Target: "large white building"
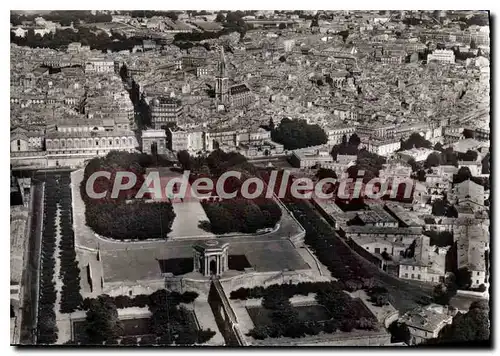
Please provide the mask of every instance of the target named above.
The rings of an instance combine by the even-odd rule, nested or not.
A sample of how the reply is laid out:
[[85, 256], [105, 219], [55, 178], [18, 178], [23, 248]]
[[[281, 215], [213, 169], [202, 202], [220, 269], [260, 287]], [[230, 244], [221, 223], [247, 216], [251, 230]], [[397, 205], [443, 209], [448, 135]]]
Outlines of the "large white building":
[[455, 63], [455, 56], [453, 51], [451, 50], [439, 49], [435, 49], [432, 54], [428, 54], [427, 58], [427, 62], [435, 61], [445, 63]]
[[292, 153], [290, 160], [292, 165], [298, 168], [310, 168], [317, 165], [322, 166], [326, 164], [331, 164], [335, 162], [329, 152], [316, 150], [312, 151], [301, 151], [297, 150]]
[[389, 156], [401, 148], [401, 140], [396, 140], [391, 139], [387, 140], [369, 140], [365, 143], [363, 142], [369, 152], [377, 154], [377, 155], [386, 157]]
[[91, 72], [98, 73], [113, 73], [115, 69], [115, 65], [114, 61], [110, 59], [100, 58], [91, 58], [85, 62], [85, 72], [87, 73]]

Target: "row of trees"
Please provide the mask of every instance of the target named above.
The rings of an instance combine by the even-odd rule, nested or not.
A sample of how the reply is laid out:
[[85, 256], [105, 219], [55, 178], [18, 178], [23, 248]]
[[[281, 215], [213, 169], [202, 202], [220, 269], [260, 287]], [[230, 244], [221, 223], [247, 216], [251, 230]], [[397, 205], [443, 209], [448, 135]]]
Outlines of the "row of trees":
[[[341, 240], [332, 226], [319, 216], [309, 202], [304, 201], [294, 200], [288, 197], [284, 202], [293, 215], [306, 230], [305, 242], [315, 254], [321, 263], [325, 265], [331, 273], [333, 277], [355, 288], [359, 288], [368, 289], [376, 283], [370, 282], [379, 278], [381, 272], [371, 263], [358, 256], [344, 243]], [[396, 307], [407, 309], [418, 306], [418, 303], [429, 298], [427, 292], [418, 288], [414, 288], [404, 282], [400, 282], [395, 280], [391, 281], [384, 277], [384, 286], [391, 287], [391, 295], [394, 294], [394, 303], [397, 303]]]
[[63, 49], [73, 42], [79, 42], [83, 45], [88, 45], [92, 49], [99, 50], [105, 52], [109, 50], [115, 52], [125, 50], [132, 50], [133, 46], [141, 45], [146, 37], [133, 37], [127, 38], [113, 31], [111, 36], [101, 31], [95, 31], [91, 28], [86, 26], [78, 26], [74, 29], [68, 28], [69, 29], [58, 30], [54, 33], [49, 33], [44, 35], [36, 34], [33, 29], [29, 29], [24, 37], [18, 37], [11, 31], [11, 42], [21, 46], [26, 46], [34, 48], [40, 48]]
[[[55, 22], [61, 24], [61, 26], [70, 26], [73, 22], [73, 25], [88, 23], [92, 23], [111, 22], [113, 17], [109, 14], [97, 12], [93, 15], [91, 11], [77, 10], [64, 10], [62, 11], [51, 11], [42, 15], [45, 20]], [[33, 20], [41, 15], [38, 14], [22, 14], [15, 12], [11, 12], [10, 17], [10, 23], [14, 26], [22, 25], [26, 21], [35, 21]]]
[[273, 141], [283, 144], [286, 150], [291, 150], [313, 146], [321, 145], [327, 143], [327, 136], [323, 129], [316, 124], [309, 125], [306, 120], [298, 119], [291, 120], [285, 117], [276, 128], [271, 131], [271, 137]]
[[[126, 295], [121, 295], [113, 297], [106, 295], [100, 296], [103, 298], [109, 299], [111, 303], [115, 305], [119, 309], [134, 307], [138, 307], [140, 308], [152, 305], [157, 305], [162, 303], [164, 299], [164, 295], [168, 294], [169, 302], [173, 302], [176, 304], [183, 303], [188, 304], [194, 302], [199, 295], [196, 292], [188, 291], [181, 293], [174, 291], [167, 292], [167, 291], [163, 289], [155, 292], [149, 295], [144, 294], [140, 294], [133, 297], [130, 297]], [[83, 310], [89, 310], [92, 305], [95, 302], [95, 298], [87, 298], [83, 301], [82, 306]]]
[[300, 282], [296, 284], [274, 284], [267, 287], [259, 286], [251, 288], [240, 288], [230, 293], [230, 299], [235, 299], [242, 300], [263, 298], [269, 295], [280, 294], [290, 298], [296, 295], [304, 295], [306, 296], [310, 293], [316, 293], [321, 290], [327, 289], [330, 285], [334, 285], [335, 288], [340, 289], [344, 288], [343, 283], [336, 281], [334, 282]]
[[[82, 198], [86, 206], [85, 214], [87, 224], [98, 234], [117, 239], [137, 239], [141, 240], [153, 238], [165, 238], [171, 229], [175, 215], [171, 202], [155, 202], [149, 203], [142, 199], [134, 199], [144, 180], [144, 175], [146, 167], [150, 166], [154, 161], [150, 155], [113, 151], [106, 156], [92, 159], [85, 168], [84, 175], [80, 189]], [[111, 195], [117, 172], [125, 172], [133, 172], [137, 179], [136, 185], [125, 191], [121, 191], [117, 198], [112, 198]], [[87, 181], [92, 174], [99, 171], [105, 171], [110, 172], [111, 176], [109, 180], [104, 177], [98, 178], [94, 184], [94, 192], [108, 192], [103, 199], [93, 199], [86, 192]]]
[[56, 323], [55, 306], [56, 298], [55, 279], [55, 257], [54, 255], [56, 247], [56, 221], [57, 203], [59, 202], [60, 190], [55, 177], [49, 176], [45, 183], [44, 215], [43, 222], [41, 259], [41, 270], [40, 277], [37, 328], [37, 344], [52, 344], [56, 342], [58, 330]]
[[74, 235], [72, 223], [72, 215], [70, 177], [69, 173], [64, 173], [59, 180], [60, 188], [60, 242], [59, 246], [60, 252], [60, 277], [63, 283], [61, 294], [60, 311], [63, 313], [70, 313], [75, 311], [80, 308], [82, 301], [82, 297], [80, 293], [80, 271], [76, 257]]

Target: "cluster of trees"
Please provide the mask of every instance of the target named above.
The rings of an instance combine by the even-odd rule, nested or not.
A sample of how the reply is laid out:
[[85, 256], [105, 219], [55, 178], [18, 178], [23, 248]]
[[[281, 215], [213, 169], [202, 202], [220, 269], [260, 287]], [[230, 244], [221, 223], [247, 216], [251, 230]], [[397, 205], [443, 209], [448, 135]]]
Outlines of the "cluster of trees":
[[319, 291], [316, 296], [316, 301], [327, 308], [332, 318], [339, 326], [340, 330], [348, 332], [355, 328], [357, 329], [372, 330], [377, 327], [377, 322], [374, 316], [361, 304], [362, 302], [353, 300], [348, 294], [332, 285], [330, 288]]
[[[140, 154], [112, 151], [106, 156], [92, 159], [85, 168], [83, 180], [80, 187], [82, 199], [84, 200], [86, 207], [85, 215], [87, 224], [98, 234], [117, 239], [137, 239], [141, 240], [153, 238], [165, 238], [170, 231], [175, 215], [170, 202], [158, 202], [148, 203], [144, 200], [134, 198], [144, 181], [143, 175], [146, 167], [150, 166], [154, 161], [152, 157], [144, 154]], [[112, 198], [111, 195], [117, 172], [133, 172], [137, 178], [136, 184], [128, 190], [120, 192], [117, 198]], [[99, 178], [94, 182], [94, 192], [108, 192], [103, 199], [94, 199], [88, 196], [86, 189], [87, 180], [96, 171], [106, 171], [112, 173], [109, 180], [104, 177]]]
[[276, 128], [270, 132], [273, 141], [283, 144], [286, 150], [291, 150], [313, 146], [321, 145], [327, 143], [327, 135], [321, 127], [315, 124], [309, 125], [306, 120], [298, 119], [291, 120], [285, 117]]
[[[106, 295], [100, 297], [108, 299], [119, 309], [134, 307], [139, 307], [139, 308], [160, 303], [165, 293], [168, 293], [170, 300], [180, 301], [178, 302], [188, 304], [193, 302], [198, 297], [198, 293], [190, 291], [187, 291], [183, 293], [179, 293], [175, 291], [167, 292], [164, 290], [159, 290], [149, 295], [143, 294], [137, 295], [133, 297], [130, 297], [126, 295], [121, 295], [114, 297]], [[91, 306], [95, 301], [95, 298], [87, 298], [83, 301], [82, 306], [83, 310], [89, 310]]]
[[372, 286], [374, 287], [367, 289], [367, 293], [370, 297], [370, 301], [375, 305], [381, 307], [385, 305], [388, 305], [390, 301], [390, 295], [388, 291], [385, 287], [381, 286]]
[[458, 217], [458, 213], [455, 207], [447, 201], [446, 197], [442, 199], [436, 199], [432, 204], [432, 215], [436, 216], [457, 217]]
[[128, 13], [131, 17], [136, 18], [150, 18], [158, 16], [159, 17], [167, 17], [173, 20], [174, 21], [178, 20], [178, 13], [174, 11], [165, 11], [145, 10], [136, 10], [132, 11], [128, 11]]
[[382, 165], [386, 163], [386, 158], [370, 152], [365, 149], [358, 149], [361, 141], [358, 135], [354, 133], [348, 140], [344, 134], [341, 144], [336, 145], [332, 148], [331, 155], [336, 160], [338, 155], [356, 155], [357, 157], [356, 164], [348, 168], [347, 172], [350, 178], [356, 179], [359, 170], [364, 171], [363, 180], [365, 183], [378, 176], [380, 169], [382, 169]]
[[481, 341], [489, 341], [491, 336], [490, 333], [490, 308], [487, 300], [482, 300], [480, 301], [476, 301], [471, 304], [467, 313], [463, 314], [459, 312], [453, 319], [452, 324], [446, 325], [440, 332], [438, 338], [429, 340], [428, 344], [447, 344], [451, 345], [459, 343], [469, 343]]
[[74, 233], [72, 225], [72, 213], [71, 198], [70, 177], [69, 173], [64, 173], [59, 180], [60, 190], [60, 235], [61, 235], [59, 247], [60, 251], [60, 276], [63, 282], [61, 293], [60, 311], [63, 313], [70, 313], [80, 308], [82, 301], [82, 297], [80, 293], [80, 271], [76, 257], [74, 238]]
[[118, 312], [116, 306], [110, 298], [106, 295], [102, 295], [92, 300], [86, 312], [85, 329], [85, 333], [80, 341], [83, 345], [100, 345], [114, 341], [123, 333], [123, 325], [118, 317]]
[[456, 294], [458, 289], [464, 290], [469, 289], [472, 282], [472, 276], [470, 271], [465, 267], [457, 269], [455, 261], [455, 265], [451, 268], [453, 272], [448, 273], [447, 277], [444, 282], [439, 284], [434, 287], [433, 294], [433, 299], [435, 303], [443, 305], [448, 305], [450, 301]]
[[470, 180], [484, 187], [485, 190], [490, 190], [490, 178], [488, 177], [474, 177], [468, 167], [461, 167], [458, 171], [453, 177], [453, 184], [458, 184], [463, 182], [467, 180]]
[[237, 290], [231, 292], [230, 299], [235, 299], [242, 300], [263, 298], [270, 295], [281, 294], [289, 298], [290, 298], [296, 295], [302, 295], [306, 296], [310, 293], [316, 293], [322, 290], [328, 289], [330, 285], [334, 285], [334, 288], [339, 289], [345, 288], [342, 282], [334, 281], [336, 282], [300, 282], [296, 284], [274, 284], [267, 287], [259, 286], [251, 288], [240, 288]]
[[321, 283], [318, 288], [314, 288], [316, 293], [316, 301], [328, 310], [328, 316], [326, 320], [319, 321], [311, 320], [301, 320], [296, 309], [294, 309], [290, 302], [290, 292], [276, 288], [273, 293], [266, 293], [263, 297], [262, 306], [266, 309], [271, 311], [270, 315], [271, 323], [263, 325], [258, 325], [248, 333], [249, 335], [257, 339], [264, 339], [268, 337], [278, 338], [282, 336], [295, 338], [310, 335], [316, 335], [321, 332], [332, 333], [339, 329], [346, 332], [350, 332], [355, 328], [365, 330], [374, 330], [377, 326], [377, 322], [373, 315], [364, 308], [359, 306], [354, 300], [334, 283]]
[[434, 167], [442, 165], [452, 165], [457, 167], [459, 159], [457, 152], [454, 152], [450, 146], [449, 148], [442, 150], [440, 153], [434, 152], [429, 155], [424, 163], [424, 167], [427, 169], [431, 167]]
[[[86, 23], [92, 23], [111, 22], [113, 17], [109, 14], [98, 12], [93, 15], [91, 11], [77, 10], [65, 10], [63, 11], [52, 11], [41, 16], [46, 20], [58, 23], [64, 26], [69, 26], [73, 23], [74, 25]], [[10, 17], [10, 23], [15, 26], [21, 25], [25, 21], [32, 21], [41, 15], [38, 14], [22, 14], [14, 12], [11, 12]]]
[[470, 17], [466, 18], [467, 17], [462, 17], [458, 20], [464, 22], [469, 26], [475, 25], [480, 26], [488, 26], [489, 24], [489, 16], [487, 12], [483, 12], [485, 13], [475, 14]]
[[152, 334], [156, 336], [157, 343], [164, 345], [186, 345], [201, 344], [206, 342], [214, 336], [215, 332], [209, 329], [202, 330], [198, 330], [187, 309], [178, 304], [183, 303], [182, 295], [169, 292], [165, 290], [159, 290], [151, 295], [151, 299], [149, 307], [152, 314], [150, 320], [150, 329]]
[[223, 29], [216, 32], [203, 32], [179, 33], [174, 36], [173, 44], [182, 49], [187, 49], [197, 45], [192, 42], [197, 42], [210, 39], [216, 39], [222, 36], [227, 35], [233, 32], [238, 32], [240, 35], [240, 40], [244, 37], [246, 33], [252, 27], [241, 18], [245, 16], [245, 12], [239, 11], [229, 11], [225, 17], [220, 11], [215, 20], [223, 25]]
[[383, 167], [386, 162], [386, 158], [370, 152], [365, 149], [363, 149], [358, 152], [356, 163], [354, 166], [349, 167], [346, 171], [348, 173], [349, 177], [354, 179], [358, 178], [358, 171], [364, 171], [363, 178], [363, 182], [365, 183], [378, 176], [380, 171]]
[[38, 316], [37, 330], [38, 334], [37, 339], [37, 344], [52, 344], [56, 342], [58, 330], [56, 323], [55, 306], [56, 298], [55, 281], [54, 283], [55, 265], [56, 231], [56, 221], [57, 203], [59, 202], [60, 190], [58, 183], [54, 176], [48, 176], [45, 185], [44, 213], [42, 239], [41, 262], [40, 284], [39, 289]]
[[440, 232], [436, 231], [424, 231], [423, 234], [430, 237], [430, 245], [433, 246], [444, 247], [453, 245], [454, 240], [453, 239], [453, 233], [448, 231], [444, 231]]
[[412, 133], [408, 139], [406, 140], [401, 140], [401, 146], [400, 151], [408, 150], [414, 148], [425, 148], [432, 149], [433, 147], [432, 143], [424, 138], [424, 137], [417, 133]]
[[333, 159], [337, 159], [337, 155], [358, 155], [359, 151], [358, 147], [360, 146], [361, 141], [358, 135], [355, 133], [350, 136], [348, 141], [346, 135], [343, 135], [341, 143], [336, 145], [332, 149], [331, 154]]
[[335, 231], [331, 226], [318, 216], [308, 202], [298, 200], [293, 202], [286, 202], [287, 207], [293, 214], [306, 231], [305, 241], [310, 247], [321, 262], [327, 267], [334, 277], [341, 281], [356, 280], [360, 281], [364, 278], [369, 278], [374, 277], [374, 267], [368, 262], [364, 261], [359, 258], [343, 243], [335, 236]]
[[108, 50], [114, 51], [130, 50], [137, 45], [142, 45], [142, 41], [148, 37], [135, 37], [127, 38], [115, 32], [110, 36], [102, 31], [93, 31], [90, 27], [84, 26], [78, 26], [74, 29], [67, 29], [59, 30], [54, 33], [45, 34], [44, 36], [35, 33], [33, 29], [29, 29], [24, 37], [17, 37], [11, 31], [11, 42], [21, 46], [26, 46], [34, 48], [40, 48], [63, 49], [73, 42], [79, 42], [83, 45], [88, 45], [92, 49], [99, 50], [105, 52]]
[[[249, 200], [242, 196], [241, 188], [245, 179], [255, 176], [256, 169], [244, 156], [235, 152], [227, 153], [221, 150], [216, 150], [207, 156], [191, 157], [187, 151], [178, 152], [178, 159], [183, 168], [191, 172], [191, 180], [200, 176], [211, 177], [215, 182], [224, 172], [231, 171], [241, 172], [243, 178], [230, 177], [225, 181], [224, 190], [229, 193], [236, 192], [236, 197], [218, 202], [209, 200], [202, 203], [210, 223], [210, 230], [217, 234], [232, 232], [254, 233], [260, 229], [273, 227], [281, 220], [282, 211], [278, 204], [273, 200], [265, 197], [267, 189], [264, 189], [261, 195], [255, 199]], [[249, 187], [249, 192], [253, 193], [257, 187]], [[211, 194], [216, 194], [215, 189]]]
[[141, 344], [146, 345], [160, 344], [167, 345], [173, 344], [182, 345], [191, 345], [208, 341], [216, 333], [209, 329], [205, 330], [198, 330], [189, 313], [180, 303], [191, 303], [197, 298], [198, 294], [194, 292], [187, 292], [183, 293], [171, 292], [161, 289], [149, 295], [142, 295], [127, 299], [125, 296], [113, 297], [102, 295], [94, 299], [86, 299], [83, 304], [86, 311], [85, 332], [80, 342], [86, 345], [108, 345], [117, 344], [117, 340], [121, 338], [121, 345], [128, 345], [137, 344], [137, 338], [133, 336], [125, 336], [123, 326], [118, 317], [117, 307], [142, 306], [148, 306], [152, 314], [149, 327], [151, 335], [141, 338]]
[[280, 221], [282, 212], [279, 206], [271, 199], [262, 198], [257, 201], [240, 198], [222, 200], [221, 202], [210, 202], [206, 201], [202, 203], [210, 223], [210, 229], [213, 233], [222, 234], [231, 232], [254, 233], [260, 229], [273, 227]]

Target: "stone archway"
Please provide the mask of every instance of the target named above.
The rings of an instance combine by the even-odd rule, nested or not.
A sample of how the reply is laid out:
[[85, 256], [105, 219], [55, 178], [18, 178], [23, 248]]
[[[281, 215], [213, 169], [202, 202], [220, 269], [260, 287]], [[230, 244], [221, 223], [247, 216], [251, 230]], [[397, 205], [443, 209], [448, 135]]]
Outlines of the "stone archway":
[[211, 275], [217, 275], [217, 264], [215, 259], [211, 259], [211, 260], [209, 264], [209, 270]]

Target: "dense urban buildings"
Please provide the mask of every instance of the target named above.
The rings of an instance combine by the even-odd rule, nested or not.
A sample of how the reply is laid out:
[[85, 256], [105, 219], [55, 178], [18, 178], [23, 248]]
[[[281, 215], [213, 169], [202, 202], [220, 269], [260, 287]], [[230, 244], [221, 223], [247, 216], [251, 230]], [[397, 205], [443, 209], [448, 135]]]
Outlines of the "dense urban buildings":
[[10, 32], [11, 343], [35, 345], [338, 346], [490, 345], [491, 236], [490, 27], [488, 11], [378, 11], [226, 10], [151, 11], [12, 11]]

